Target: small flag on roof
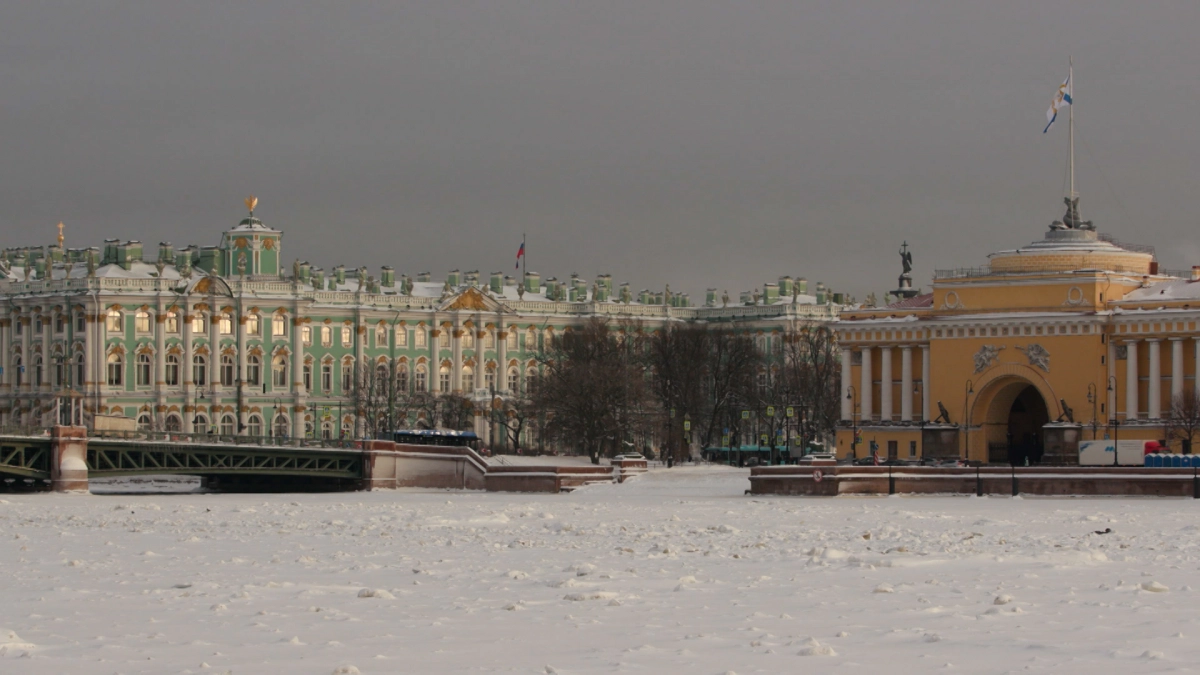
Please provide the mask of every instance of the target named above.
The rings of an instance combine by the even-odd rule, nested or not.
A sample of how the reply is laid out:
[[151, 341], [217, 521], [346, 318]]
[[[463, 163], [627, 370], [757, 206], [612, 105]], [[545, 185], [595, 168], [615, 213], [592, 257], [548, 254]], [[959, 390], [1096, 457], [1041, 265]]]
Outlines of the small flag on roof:
[[1058, 112], [1062, 107], [1073, 103], [1071, 92], [1070, 74], [1068, 77], [1058, 89], [1047, 112], [1047, 118], [1048, 122], [1042, 133], [1046, 133], [1056, 120]]

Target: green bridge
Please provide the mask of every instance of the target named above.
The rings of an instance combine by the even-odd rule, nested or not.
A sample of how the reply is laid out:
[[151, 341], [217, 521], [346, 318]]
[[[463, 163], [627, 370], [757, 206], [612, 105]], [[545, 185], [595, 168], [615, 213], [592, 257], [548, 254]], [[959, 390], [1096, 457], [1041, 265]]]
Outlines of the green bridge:
[[[185, 475], [201, 477], [212, 487], [261, 490], [290, 489], [358, 490], [364, 477], [364, 454], [353, 442], [287, 441], [272, 443], [270, 439], [252, 439], [198, 435], [156, 434], [147, 432], [130, 438], [92, 437], [71, 440], [83, 441], [87, 449], [81, 453], [88, 478], [99, 478], [150, 475]], [[53, 463], [56, 439], [49, 436], [0, 435], [0, 489], [37, 489], [49, 486], [55, 470]]]

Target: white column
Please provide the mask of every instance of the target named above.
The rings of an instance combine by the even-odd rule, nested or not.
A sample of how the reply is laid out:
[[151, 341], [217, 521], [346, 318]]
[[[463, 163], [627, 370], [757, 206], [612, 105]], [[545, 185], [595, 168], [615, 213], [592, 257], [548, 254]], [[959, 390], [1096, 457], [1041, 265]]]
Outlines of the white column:
[[1106, 404], [1107, 406], [1107, 419], [1112, 420], [1117, 419], [1117, 392], [1113, 389], [1108, 389], [1108, 384], [1116, 382], [1117, 369], [1116, 364], [1116, 345], [1110, 334], [1107, 339], [1107, 365], [1105, 389], [1107, 390]]
[[[299, 312], [295, 310], [291, 319], [292, 343], [291, 365], [292, 369], [292, 393], [294, 397], [293, 405], [290, 406], [289, 415], [291, 422], [293, 438], [304, 438], [305, 431], [304, 420], [304, 412], [298, 410], [305, 407], [306, 393], [303, 376], [305, 357], [303, 335], [303, 325]], [[314, 378], [319, 374], [314, 373]]]
[[901, 347], [902, 364], [901, 401], [901, 421], [906, 422], [912, 422], [913, 379], [912, 374], [912, 346], [906, 345]]
[[1170, 340], [1172, 352], [1172, 371], [1171, 392], [1172, 400], [1168, 402], [1167, 406], [1169, 411], [1173, 406], [1175, 397], [1182, 396], [1184, 389], [1184, 357], [1183, 342], [1182, 338], [1174, 338]]
[[1161, 369], [1160, 340], [1156, 339], [1147, 340], [1149, 346], [1148, 365], [1148, 418], [1158, 420], [1161, 416]]
[[931, 407], [930, 380], [931, 376], [930, 349], [930, 345], [923, 345], [921, 354], [922, 362], [922, 377], [921, 384], [922, 406], [922, 421], [929, 421], [931, 418]]
[[42, 391], [46, 393], [53, 391], [53, 378], [54, 368], [53, 353], [52, 349], [53, 345], [53, 318], [52, 313], [48, 308], [46, 313], [43, 317], [42, 352], [43, 358], [42, 379]]
[[893, 408], [892, 404], [893, 396], [892, 363], [892, 357], [893, 347], [884, 345], [881, 349], [881, 380], [880, 421], [892, 421], [893, 413]]
[[161, 429], [165, 424], [165, 413], [159, 409], [165, 407], [166, 400], [165, 381], [165, 358], [166, 354], [165, 337], [165, 313], [160, 300], [159, 304], [154, 313], [155, 353], [153, 384], [155, 395], [155, 400], [152, 418], [156, 420]]
[[194, 353], [193, 349], [192, 316], [189, 302], [185, 300], [182, 310], [179, 314], [182, 325], [183, 356], [181, 366], [182, 395], [184, 400], [182, 407], [184, 409], [182, 430], [186, 433], [195, 433], [194, 425], [195, 411], [188, 412], [186, 407], [194, 405], [192, 390], [194, 385], [193, 376], [193, 363]]
[[504, 320], [503, 315], [498, 315], [496, 326], [497, 344], [497, 369], [496, 373], [497, 381], [497, 391], [503, 394], [508, 393], [507, 362], [507, 330]]
[[1200, 396], [1200, 338], [1194, 340], [1194, 373], [1193, 371], [1194, 379], [1193, 383], [1194, 389]]
[[849, 395], [850, 391], [849, 389], [852, 384], [852, 374], [851, 367], [852, 353], [851, 349], [844, 346], [841, 350], [841, 384], [839, 392], [839, 396], [841, 400], [841, 420], [848, 420], [852, 419], [852, 412], [853, 401]]
[[[215, 298], [210, 298], [210, 310], [208, 316], [209, 338], [209, 353], [207, 374], [211, 401], [214, 405], [220, 401], [219, 395], [221, 348], [219, 327], [221, 312], [216, 303]], [[216, 424], [220, 421], [209, 414], [210, 423]]]
[[463, 364], [462, 353], [462, 336], [464, 330], [460, 318], [455, 315], [453, 329], [451, 333], [452, 363], [451, 378], [451, 390], [458, 393], [462, 394], [462, 369]]
[[1138, 419], [1138, 409], [1139, 405], [1138, 384], [1137, 341], [1131, 340], [1126, 343], [1127, 351], [1126, 376], [1126, 392], [1125, 417], [1126, 421]]
[[439, 341], [440, 331], [444, 329], [437, 323], [437, 316], [435, 313], [431, 318], [430, 329], [428, 337], [428, 346], [430, 354], [426, 380], [427, 392], [438, 392], [439, 373], [440, 367]]
[[249, 408], [250, 391], [247, 387], [247, 358], [248, 346], [246, 338], [246, 316], [240, 313], [235, 317], [237, 354], [237, 371], [235, 375], [235, 383], [237, 390], [241, 393], [240, 400], [235, 399], [235, 406], [240, 406], [236, 415], [241, 431], [235, 430], [235, 435], [242, 435], [248, 433], [247, 427], [248, 411], [240, 408]]
[[862, 359], [859, 396], [860, 408], [860, 419], [865, 422], [873, 419], [873, 382], [872, 351], [870, 347], [865, 347], [861, 349]]

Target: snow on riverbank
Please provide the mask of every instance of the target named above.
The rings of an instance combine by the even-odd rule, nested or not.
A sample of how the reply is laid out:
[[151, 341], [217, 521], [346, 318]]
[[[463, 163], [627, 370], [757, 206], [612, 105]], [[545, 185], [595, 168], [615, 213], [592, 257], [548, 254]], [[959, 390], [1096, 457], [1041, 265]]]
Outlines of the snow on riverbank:
[[720, 467], [657, 470], [623, 485], [596, 485], [563, 496], [406, 490], [366, 493], [279, 495], [4, 495], [0, 500], [0, 673], [302, 673], [493, 672], [536, 673], [1018, 672], [1071, 673], [1192, 672], [1200, 658], [1198, 615], [1200, 502], [1190, 500], [1042, 499], [919, 497], [814, 499], [745, 496], [747, 472]]

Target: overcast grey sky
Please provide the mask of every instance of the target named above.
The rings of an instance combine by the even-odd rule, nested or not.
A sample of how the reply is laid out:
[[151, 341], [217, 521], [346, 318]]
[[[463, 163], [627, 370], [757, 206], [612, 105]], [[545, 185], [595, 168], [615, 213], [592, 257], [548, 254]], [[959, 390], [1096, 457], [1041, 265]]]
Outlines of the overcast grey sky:
[[927, 286], [933, 268], [984, 264], [989, 252], [1039, 239], [1050, 221], [1061, 216], [1067, 126], [1041, 133], [1050, 99], [1075, 56], [1078, 169], [1083, 216], [1119, 238], [1155, 245], [1169, 268], [1200, 264], [1193, 196], [1200, 176], [1200, 136], [1195, 133], [1200, 2], [989, 0], [821, 2], [713, 2], [709, 0], [404, 2], [39, 2], [0, 4], [0, 214], [5, 246], [49, 243], [59, 220], [66, 221], [68, 246], [98, 245], [104, 237], [210, 244], [243, 216], [242, 199], [251, 192], [260, 198], [259, 216], [286, 232], [283, 253], [321, 266], [393, 264], [400, 273], [511, 270], [523, 230], [529, 235], [530, 268], [545, 276], [610, 272], [617, 282], [700, 293], [709, 285], [735, 293], [787, 273], [860, 295], [895, 286], [902, 239], [914, 246], [917, 281]]

